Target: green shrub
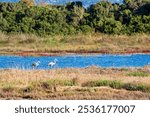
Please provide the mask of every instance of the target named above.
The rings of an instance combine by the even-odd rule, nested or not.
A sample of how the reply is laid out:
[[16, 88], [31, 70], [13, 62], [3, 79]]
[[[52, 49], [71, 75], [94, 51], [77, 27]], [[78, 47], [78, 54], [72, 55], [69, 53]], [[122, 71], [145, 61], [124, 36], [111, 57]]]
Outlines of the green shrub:
[[147, 85], [141, 84], [140, 83], [137, 87], [137, 90], [145, 92], [150, 92], [150, 85], [145, 84]]
[[136, 91], [137, 89], [137, 85], [129, 83], [125, 83], [122, 88], [128, 90], [132, 91]]
[[148, 73], [142, 72], [130, 72], [132, 73], [128, 73], [127, 76], [131, 76], [140, 77], [148, 77], [150, 75]]

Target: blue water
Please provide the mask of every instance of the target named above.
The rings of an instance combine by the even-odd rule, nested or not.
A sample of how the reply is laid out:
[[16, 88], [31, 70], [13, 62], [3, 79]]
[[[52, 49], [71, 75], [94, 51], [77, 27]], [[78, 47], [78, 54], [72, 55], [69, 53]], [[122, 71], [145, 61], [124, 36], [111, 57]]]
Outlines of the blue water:
[[58, 60], [56, 65], [52, 68], [83, 68], [91, 66], [97, 66], [106, 68], [109, 67], [116, 67], [114, 68], [123, 67], [142, 67], [146, 65], [150, 65], [150, 54], [140, 54], [122, 55], [117, 55], [105, 54], [101, 54], [99, 55], [70, 55], [60, 56], [56, 56], [50, 57], [52, 56], [31, 57], [13, 56], [0, 56], [0, 69], [14, 68], [21, 69], [33, 69], [32, 67], [32, 63], [39, 61], [41, 62], [39, 66], [35, 69], [51, 69], [48, 65], [48, 64], [50, 61], [54, 61], [54, 59], [56, 59]]

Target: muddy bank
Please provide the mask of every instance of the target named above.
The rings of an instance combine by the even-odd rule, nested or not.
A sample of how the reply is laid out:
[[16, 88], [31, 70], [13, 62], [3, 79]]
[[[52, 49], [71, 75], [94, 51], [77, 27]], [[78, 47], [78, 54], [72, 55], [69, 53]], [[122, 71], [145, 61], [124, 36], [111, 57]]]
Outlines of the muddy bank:
[[116, 51], [113, 52], [108, 50], [97, 50], [93, 51], [81, 50], [74, 51], [68, 50], [58, 50], [56, 51], [49, 51], [45, 52], [41, 51], [20, 51], [16, 52], [10, 51], [2, 51], [1, 50], [0, 55], [11, 55], [26, 56], [61, 56], [65, 55], [80, 54], [150, 54], [150, 50], [130, 50], [119, 52], [121, 51], [117, 52], [118, 51], [114, 52]]

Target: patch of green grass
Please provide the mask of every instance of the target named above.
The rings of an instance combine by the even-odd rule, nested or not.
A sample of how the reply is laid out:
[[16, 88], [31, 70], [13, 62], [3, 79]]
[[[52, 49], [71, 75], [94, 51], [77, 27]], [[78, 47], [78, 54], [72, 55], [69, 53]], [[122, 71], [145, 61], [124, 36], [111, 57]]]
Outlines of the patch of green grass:
[[76, 84], [76, 83], [73, 79], [71, 80], [61, 80], [55, 79], [51, 79], [40, 83], [41, 87], [48, 89], [52, 87], [59, 86], [75, 86]]
[[110, 81], [109, 86], [113, 88], [118, 89], [122, 88], [123, 84], [121, 81], [115, 81], [117, 80], [113, 81]]
[[3, 86], [2, 89], [3, 92], [12, 92], [14, 90], [14, 86], [10, 84], [7, 84]]
[[127, 76], [142, 77], [148, 77], [150, 75], [148, 73], [142, 72], [130, 72], [132, 73], [128, 73]]
[[56, 46], [60, 43], [56, 40], [58, 39], [52, 38], [44, 40], [44, 43], [51, 46]]
[[63, 85], [66, 86], [74, 86], [75, 85], [73, 81], [69, 80], [65, 80], [64, 82], [63, 80]]
[[115, 81], [109, 80], [96, 80], [98, 81], [93, 81], [87, 82], [81, 86], [94, 87], [106, 86], [116, 89], [124, 89], [132, 91], [139, 91], [146, 92], [150, 92], [150, 85], [146, 84], [140, 84], [128, 83], [124, 83], [120, 81], [116, 81], [115, 79]]
[[88, 82], [85, 84], [83, 85], [93, 87], [105, 86], [109, 86], [113, 88], [117, 88], [117, 89], [121, 88], [123, 84], [119, 81], [114, 80], [116, 81], [106, 80], [100, 80], [96, 81], [92, 81]]

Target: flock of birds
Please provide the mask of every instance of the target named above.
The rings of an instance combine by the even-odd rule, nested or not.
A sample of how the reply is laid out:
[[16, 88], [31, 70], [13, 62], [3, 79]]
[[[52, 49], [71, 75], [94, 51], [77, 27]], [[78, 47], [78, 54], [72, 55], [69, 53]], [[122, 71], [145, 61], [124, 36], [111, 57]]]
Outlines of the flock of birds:
[[[48, 66], [51, 67], [55, 66], [58, 60], [56, 58], [55, 60], [48, 63]], [[39, 61], [32, 63], [32, 67], [35, 68], [39, 66], [41, 62]]]

